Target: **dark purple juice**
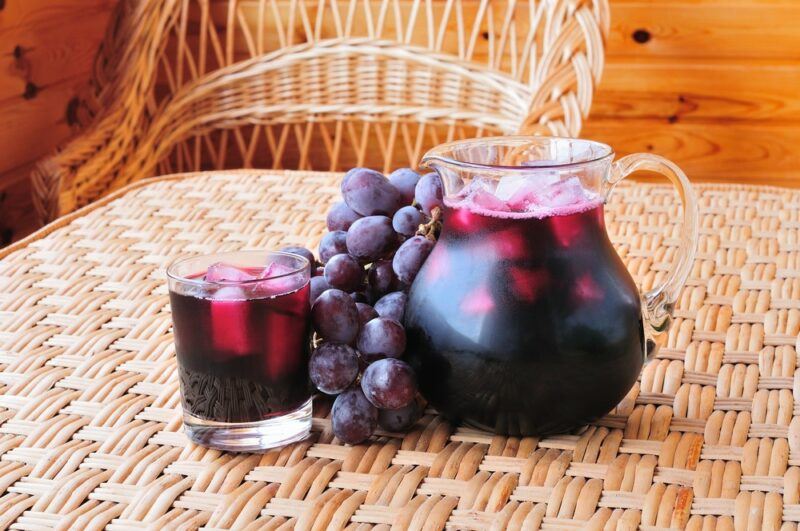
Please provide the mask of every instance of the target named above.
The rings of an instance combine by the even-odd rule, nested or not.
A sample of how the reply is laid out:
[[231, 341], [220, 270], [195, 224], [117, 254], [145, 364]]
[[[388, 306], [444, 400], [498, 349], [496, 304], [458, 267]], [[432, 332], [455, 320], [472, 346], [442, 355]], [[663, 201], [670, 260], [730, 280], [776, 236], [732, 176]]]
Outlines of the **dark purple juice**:
[[233, 286], [220, 288], [215, 292], [196, 295], [169, 292], [174, 325], [175, 339], [184, 410], [193, 416], [216, 422], [257, 422], [295, 410], [311, 397], [308, 376], [309, 336], [309, 283], [289, 292], [276, 294], [268, 290], [246, 290]]
[[563, 431], [604, 415], [621, 400], [634, 383], [645, 359], [639, 292], [605, 233], [602, 202], [595, 201], [545, 213], [493, 212], [462, 202], [445, 206], [443, 230], [438, 242], [412, 286], [406, 317], [408, 340], [407, 355], [417, 369], [421, 391], [440, 412], [506, 434], [544, 434]]

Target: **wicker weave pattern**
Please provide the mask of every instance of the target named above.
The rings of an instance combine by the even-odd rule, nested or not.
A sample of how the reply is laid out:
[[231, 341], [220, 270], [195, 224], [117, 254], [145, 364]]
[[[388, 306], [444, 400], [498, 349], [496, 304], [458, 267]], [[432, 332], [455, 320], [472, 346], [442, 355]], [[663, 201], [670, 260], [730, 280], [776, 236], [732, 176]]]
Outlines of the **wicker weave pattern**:
[[[0, 529], [15, 523], [17, 529], [127, 529], [206, 526], [211, 529], [371, 529], [438, 529], [445, 525], [460, 529], [620, 529], [682, 527], [693, 529], [796, 529], [800, 518], [800, 425], [797, 415], [797, 341], [800, 330], [800, 191], [736, 186], [698, 186], [702, 217], [699, 255], [690, 281], [679, 302], [668, 343], [616, 411], [577, 434], [545, 438], [505, 438], [450, 425], [430, 413], [406, 436], [385, 434], [360, 447], [343, 447], [332, 438], [325, 404], [319, 402], [313, 440], [262, 455], [226, 454], [189, 445], [181, 431], [178, 388], [163, 269], [176, 255], [290, 244], [315, 244], [323, 231], [325, 209], [337, 195], [338, 175], [323, 173], [235, 172], [153, 182], [62, 220], [0, 254]], [[674, 248], [676, 202], [670, 188], [621, 185], [607, 208], [608, 228], [627, 265], [644, 287], [652, 286], [668, 267]]]
[[155, 173], [231, 167], [263, 167], [334, 170], [363, 165], [385, 169], [416, 164], [426, 149], [444, 141], [493, 133], [547, 133], [576, 137], [590, 108], [594, 87], [601, 75], [608, 20], [607, 0], [433, 0], [334, 0], [325, 3], [314, 0], [123, 0], [98, 60], [95, 82], [101, 92], [86, 106], [100, 111], [85, 133], [54, 156], [39, 164], [33, 175], [34, 200], [39, 216], [46, 221], [93, 201], [106, 192]]

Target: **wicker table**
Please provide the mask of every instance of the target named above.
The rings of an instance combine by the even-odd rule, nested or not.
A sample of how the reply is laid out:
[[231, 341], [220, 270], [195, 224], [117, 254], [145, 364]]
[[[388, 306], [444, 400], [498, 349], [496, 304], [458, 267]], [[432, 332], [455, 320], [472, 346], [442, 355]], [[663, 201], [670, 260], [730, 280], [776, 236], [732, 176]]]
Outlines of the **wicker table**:
[[[640, 381], [613, 413], [576, 434], [544, 438], [506, 438], [451, 425], [430, 413], [405, 437], [383, 434], [364, 445], [349, 448], [334, 441], [324, 405], [317, 410], [312, 440], [261, 455], [227, 454], [190, 445], [181, 431], [178, 390], [163, 267], [179, 254], [298, 244], [315, 245], [323, 230], [326, 207], [338, 193], [338, 174], [242, 171], [168, 178], [141, 183], [53, 224], [0, 254], [0, 528], [35, 529], [249, 528], [282, 529], [452, 528], [463, 529], [666, 528], [796, 529], [800, 518], [800, 417], [794, 417], [800, 381], [795, 375], [800, 312], [800, 191], [734, 186], [698, 186], [702, 213], [700, 249], [692, 277], [680, 300], [667, 347], [645, 369]], [[628, 266], [645, 288], [662, 276], [672, 256], [676, 205], [670, 188], [622, 185], [606, 211], [610, 231]]]

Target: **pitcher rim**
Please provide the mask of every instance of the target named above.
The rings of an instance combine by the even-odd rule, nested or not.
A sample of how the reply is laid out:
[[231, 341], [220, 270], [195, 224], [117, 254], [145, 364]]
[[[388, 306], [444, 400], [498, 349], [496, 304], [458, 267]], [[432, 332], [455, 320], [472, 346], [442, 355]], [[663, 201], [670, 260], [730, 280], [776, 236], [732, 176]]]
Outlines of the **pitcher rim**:
[[[592, 164], [608, 159], [613, 159], [616, 154], [610, 145], [595, 140], [557, 136], [505, 135], [486, 137], [478, 137], [453, 141], [441, 144], [427, 151], [420, 160], [420, 165], [429, 169], [429, 162], [436, 161], [462, 168], [487, 171], [524, 171], [528, 172], [540, 170], [548, 170], [577, 167]], [[603, 153], [599, 156], [576, 162], [569, 162], [553, 164], [545, 164], [533, 166], [487, 164], [458, 160], [438, 153], [440, 152], [450, 150], [458, 146], [491, 142], [499, 144], [510, 143], [514, 141], [533, 143], [544, 140], [549, 141], [565, 141], [578, 142], [599, 147]]]

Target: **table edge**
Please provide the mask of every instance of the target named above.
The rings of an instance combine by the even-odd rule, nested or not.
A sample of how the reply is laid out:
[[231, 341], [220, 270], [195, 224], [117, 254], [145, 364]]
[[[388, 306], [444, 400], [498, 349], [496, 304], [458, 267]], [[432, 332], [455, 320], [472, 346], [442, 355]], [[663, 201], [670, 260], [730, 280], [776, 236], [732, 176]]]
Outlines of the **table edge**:
[[0, 249], [0, 260], [35, 241], [45, 238], [49, 234], [96, 209], [102, 207], [134, 190], [164, 181], [180, 180], [207, 175], [211, 173], [228, 174], [266, 173], [291, 175], [296, 174], [308, 175], [319, 174], [342, 173], [334, 172], [294, 170], [280, 170], [253, 168], [242, 168], [227, 170], [211, 170], [192, 172], [184, 172], [151, 177], [134, 182], [116, 190], [90, 204], [62, 216], [47, 224], [21, 239]]
[[[0, 260], [36, 241], [44, 238], [49, 234], [96, 209], [102, 207], [134, 190], [163, 181], [180, 180], [216, 173], [223, 174], [269, 173], [290, 175], [297, 174], [307, 175], [339, 173], [344, 172], [335, 172], [308, 170], [294, 170], [255, 168], [242, 168], [226, 170], [210, 170], [167, 174], [144, 179], [128, 184], [93, 202], [72, 212], [60, 217], [23, 238], [0, 249]], [[761, 192], [784, 192], [789, 191], [798, 192], [800, 189], [771, 185], [759, 185], [732, 183], [691, 183], [695, 189], [704, 189], [729, 191], [740, 191], [745, 190]], [[661, 185], [661, 183], [644, 182], [639, 184]]]

